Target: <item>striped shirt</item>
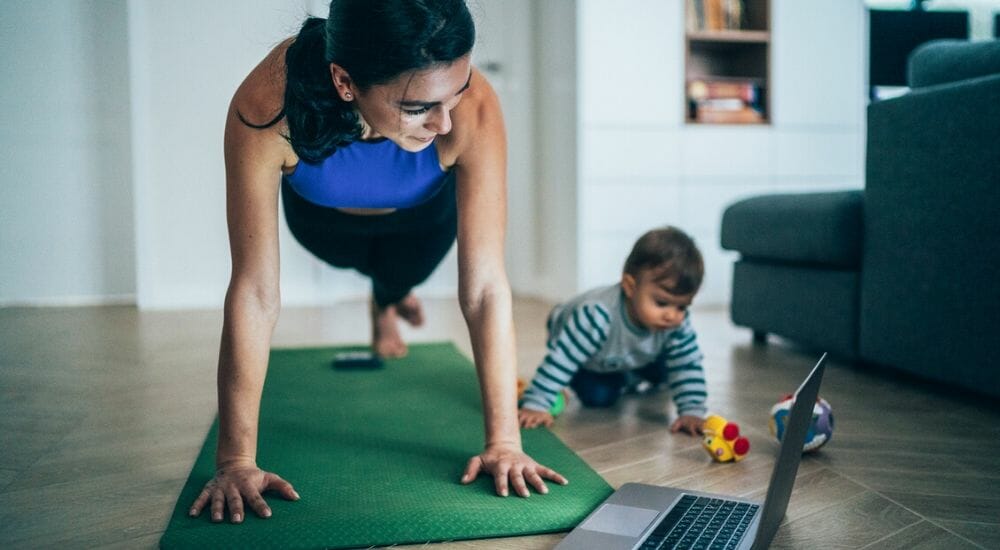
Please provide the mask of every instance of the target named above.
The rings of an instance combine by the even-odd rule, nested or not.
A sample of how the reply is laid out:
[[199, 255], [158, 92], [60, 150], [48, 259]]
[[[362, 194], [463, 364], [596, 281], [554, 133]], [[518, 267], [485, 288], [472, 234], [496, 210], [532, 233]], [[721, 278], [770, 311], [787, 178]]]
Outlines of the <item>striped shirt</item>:
[[707, 393], [702, 364], [703, 358], [688, 313], [678, 328], [661, 331], [649, 331], [632, 323], [625, 310], [625, 296], [619, 284], [594, 289], [556, 307], [549, 316], [547, 352], [531, 384], [525, 391], [521, 406], [527, 409], [548, 411], [562, 391], [580, 369], [601, 373], [621, 372], [641, 368], [657, 362], [667, 371], [666, 382], [679, 415], [704, 416]]

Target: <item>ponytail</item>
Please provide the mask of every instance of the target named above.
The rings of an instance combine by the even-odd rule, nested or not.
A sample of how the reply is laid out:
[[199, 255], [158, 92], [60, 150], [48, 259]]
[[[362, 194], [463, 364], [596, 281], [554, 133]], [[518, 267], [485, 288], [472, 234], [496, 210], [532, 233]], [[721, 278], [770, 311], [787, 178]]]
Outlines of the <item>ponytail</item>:
[[298, 157], [303, 160], [315, 163], [332, 154], [335, 149], [359, 138], [362, 132], [358, 114], [350, 104], [341, 100], [334, 88], [325, 56], [324, 19], [308, 18], [286, 52], [286, 78], [283, 109], [275, 118], [262, 125], [252, 124], [239, 115], [241, 121], [248, 126], [259, 129], [271, 127], [283, 118], [287, 118], [289, 133], [286, 137]]
[[291, 144], [298, 157], [309, 162], [316, 162], [330, 155], [339, 146], [345, 145], [360, 138], [362, 130], [358, 114], [352, 105], [341, 100], [334, 87], [325, 55], [325, 19], [309, 18], [304, 24], [297, 38], [289, 47], [286, 54], [287, 76], [285, 90], [284, 111], [287, 118]]

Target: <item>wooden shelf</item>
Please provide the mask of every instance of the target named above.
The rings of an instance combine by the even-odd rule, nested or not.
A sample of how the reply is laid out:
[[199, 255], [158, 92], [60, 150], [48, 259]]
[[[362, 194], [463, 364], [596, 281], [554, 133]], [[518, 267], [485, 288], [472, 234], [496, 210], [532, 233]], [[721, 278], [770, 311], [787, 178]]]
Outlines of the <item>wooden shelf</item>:
[[700, 31], [688, 32], [686, 36], [689, 43], [694, 42], [705, 42], [760, 43], [765, 44], [769, 42], [771, 34], [767, 31], [747, 30], [706, 30]]
[[693, 124], [768, 124], [770, 109], [768, 92], [770, 88], [770, 0], [686, 0], [687, 31], [685, 35], [685, 102], [686, 122]]
[[687, 84], [696, 81], [709, 81], [723, 83], [729, 82], [732, 83], [739, 83], [746, 82], [762, 86], [766, 85], [766, 80], [762, 77], [740, 76], [729, 76], [714, 74], [705, 74], [693, 73], [687, 76]]
[[687, 122], [691, 125], [713, 126], [720, 125], [736, 125], [740, 126], [755, 125], [768, 125], [768, 121], [758, 117], [752, 117], [736, 112], [724, 116], [720, 115], [713, 116], [711, 115], [704, 116], [700, 119], [692, 119]]

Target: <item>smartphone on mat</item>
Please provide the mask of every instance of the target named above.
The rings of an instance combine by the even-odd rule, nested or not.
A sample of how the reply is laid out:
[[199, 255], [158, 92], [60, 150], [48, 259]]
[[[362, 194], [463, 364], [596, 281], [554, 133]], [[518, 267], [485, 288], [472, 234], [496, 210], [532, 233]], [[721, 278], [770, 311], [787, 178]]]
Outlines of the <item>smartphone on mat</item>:
[[347, 370], [372, 370], [382, 368], [384, 365], [382, 359], [372, 352], [363, 350], [347, 351], [336, 353], [332, 362], [333, 368]]

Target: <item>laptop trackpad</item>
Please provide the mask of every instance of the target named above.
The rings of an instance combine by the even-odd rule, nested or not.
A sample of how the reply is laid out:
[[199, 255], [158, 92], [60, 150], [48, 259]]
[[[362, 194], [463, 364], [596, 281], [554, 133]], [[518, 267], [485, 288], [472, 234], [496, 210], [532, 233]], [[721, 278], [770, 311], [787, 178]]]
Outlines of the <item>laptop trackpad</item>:
[[638, 537], [643, 531], [658, 515], [659, 511], [642, 508], [612, 504], [603, 504], [600, 509], [583, 523], [580, 528], [589, 530], [630, 537]]

